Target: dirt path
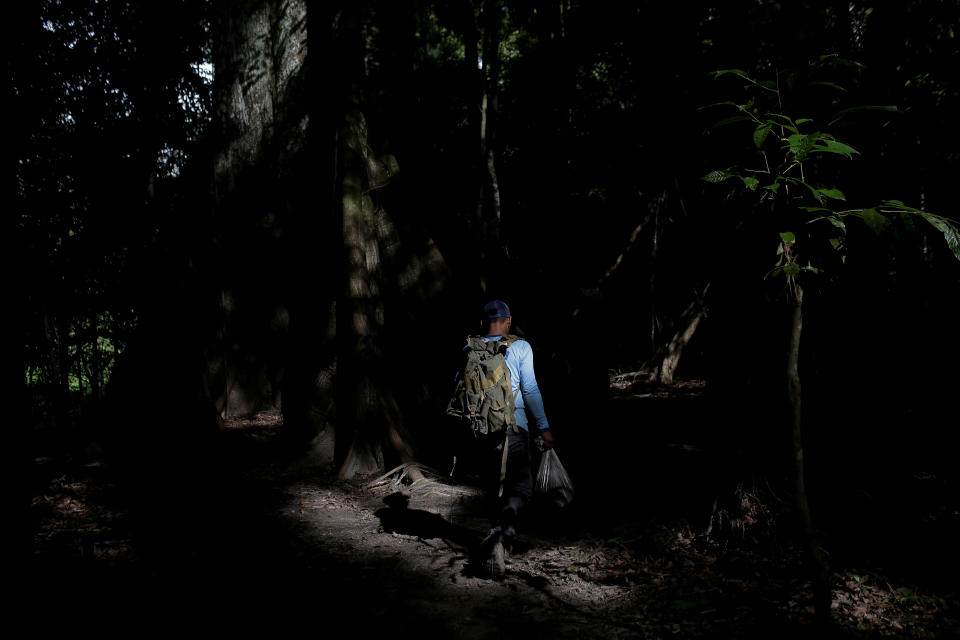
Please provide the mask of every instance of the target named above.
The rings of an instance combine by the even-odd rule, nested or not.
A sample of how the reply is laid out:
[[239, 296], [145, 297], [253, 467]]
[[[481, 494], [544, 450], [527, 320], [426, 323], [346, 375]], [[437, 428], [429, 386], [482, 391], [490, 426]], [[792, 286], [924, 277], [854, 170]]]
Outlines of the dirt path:
[[[394, 638], [808, 638], [809, 586], [789, 535], [789, 520], [770, 495], [742, 490], [716, 509], [712, 532], [663, 505], [684, 502], [688, 485], [710, 488], [704, 481], [679, 483], [700, 462], [699, 453], [680, 447], [650, 448], [647, 460], [663, 459], [639, 485], [614, 493], [583, 481], [573, 504], [563, 511], [527, 522], [501, 582], [479, 575], [469, 554], [488, 527], [481, 493], [471, 487], [449, 484], [437, 477], [418, 483], [370, 481], [338, 482], [323, 470], [293, 467], [277, 461], [267, 448], [276, 425], [253, 423], [238, 428], [220, 463], [204, 459], [199, 478], [186, 476], [182, 468], [164, 467], [147, 487], [126, 488], [96, 455], [64, 460], [37, 458], [30, 514], [34, 531], [33, 559], [16, 596], [27, 596], [29, 620], [46, 628], [57, 622], [74, 633], [87, 629], [102, 636], [191, 629], [220, 634], [266, 629], [273, 633], [318, 633], [346, 625], [351, 636]], [[960, 638], [956, 591], [898, 578], [878, 566], [845, 565], [837, 561], [834, 599], [837, 638]], [[672, 490], [679, 498], [651, 500]]]
[[[486, 530], [481, 497], [475, 490], [434, 480], [408, 485], [369, 487], [353, 484], [300, 481], [288, 486], [288, 499], [280, 512], [296, 524], [298, 533], [324, 549], [317, 561], [338, 564], [364, 596], [371, 620], [386, 621], [389, 633], [414, 633], [456, 638], [804, 638], [825, 636], [808, 628], [810, 589], [793, 551], [757, 545], [724, 545], [693, 531], [682, 522], [650, 522], [591, 532], [580, 523], [561, 519], [523, 534], [523, 545], [508, 557], [505, 579], [493, 581], [475, 570], [469, 552]], [[876, 573], [838, 575], [834, 598], [837, 638], [954, 638], [956, 603], [894, 586]], [[573, 511], [569, 518], [588, 517], [588, 511]]]
[[286, 517], [296, 521], [301, 532], [315, 540], [375, 590], [382, 587], [372, 613], [382, 619], [391, 620], [397, 631], [422, 631], [425, 626], [452, 638], [521, 637], [596, 637], [611, 638], [644, 637], [646, 630], [637, 620], [636, 591], [627, 584], [605, 584], [585, 578], [580, 571], [605, 553], [599, 541], [564, 542], [524, 535], [523, 547], [507, 557], [507, 571], [504, 580], [494, 581], [477, 571], [469, 553], [484, 531], [486, 523], [477, 509], [481, 499], [477, 491], [430, 480], [408, 487], [386, 486], [370, 489], [345, 484], [329, 485], [301, 481], [288, 488], [290, 500], [281, 510]]

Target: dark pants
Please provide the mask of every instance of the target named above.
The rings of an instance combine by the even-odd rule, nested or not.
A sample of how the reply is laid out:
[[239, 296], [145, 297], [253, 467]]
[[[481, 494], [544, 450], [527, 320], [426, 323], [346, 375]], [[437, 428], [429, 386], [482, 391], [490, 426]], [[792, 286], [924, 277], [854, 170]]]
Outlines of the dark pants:
[[[528, 432], [523, 430], [496, 435], [491, 442], [487, 465], [492, 479], [489, 495], [496, 499], [492, 517], [492, 529], [501, 533], [508, 538], [515, 534], [517, 520], [532, 497], [533, 483]], [[506, 434], [508, 445], [506, 471], [501, 494], [500, 487], [500, 478], [503, 461], [503, 439]]]

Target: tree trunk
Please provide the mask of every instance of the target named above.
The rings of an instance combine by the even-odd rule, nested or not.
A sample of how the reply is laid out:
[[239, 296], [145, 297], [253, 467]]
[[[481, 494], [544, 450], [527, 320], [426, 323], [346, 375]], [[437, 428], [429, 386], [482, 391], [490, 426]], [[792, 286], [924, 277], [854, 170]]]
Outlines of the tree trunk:
[[91, 355], [90, 376], [91, 392], [94, 399], [100, 399], [101, 395], [101, 388], [103, 364], [103, 359], [104, 355], [99, 344], [100, 332], [98, 315], [94, 312], [91, 316], [91, 337], [90, 341], [91, 347]]
[[389, 443], [404, 463], [412, 461], [413, 455], [403, 428], [399, 408], [392, 392], [392, 384], [384, 377], [389, 368], [385, 361], [383, 332], [386, 314], [383, 298], [385, 286], [389, 286], [384, 261], [395, 240], [387, 213], [376, 204], [378, 190], [386, 187], [396, 171], [395, 163], [377, 158], [370, 147], [366, 119], [358, 109], [348, 114], [341, 136], [341, 186], [345, 272], [345, 287], [338, 305], [338, 413], [338, 447], [343, 447], [338, 476], [348, 478], [381, 470], [384, 466], [384, 444]]
[[[224, 138], [217, 168], [217, 190], [225, 240], [224, 347], [232, 360], [220, 378], [239, 390], [226, 394], [232, 411], [238, 401], [264, 392], [258, 383], [281, 384], [285, 436], [311, 466], [332, 466], [344, 479], [381, 470], [388, 455], [410, 462], [413, 452], [394, 391], [396, 376], [383, 326], [399, 316], [389, 302], [430, 280], [434, 287], [435, 249], [411, 257], [410, 245], [402, 245], [381, 200], [398, 168], [393, 156], [375, 154], [366, 116], [367, 94], [381, 65], [381, 39], [404, 28], [386, 21], [390, 8], [375, 4], [335, 6], [260, 1], [238, 5], [225, 2], [218, 91]], [[249, 250], [270, 259], [251, 273]]]
[[[370, 39], [375, 32], [388, 37], [376, 22], [378, 15], [368, 7], [345, 9], [338, 17], [333, 36], [338, 89], [345, 99], [340, 114], [328, 113], [341, 121], [336, 137], [336, 179], [334, 195], [336, 215], [342, 231], [338, 270], [341, 277], [336, 304], [336, 359], [335, 392], [337, 430], [335, 460], [339, 476], [346, 479], [382, 470], [388, 457], [398, 457], [401, 463], [413, 462], [414, 452], [395, 393], [399, 375], [411, 375], [411, 371], [396, 371], [398, 360], [385, 356], [393, 347], [385, 335], [386, 323], [400, 324], [402, 295], [411, 293], [433, 261], [429, 249], [424, 261], [408, 254], [400, 255], [403, 244], [383, 203], [383, 195], [398, 172], [398, 164], [392, 154], [379, 155], [373, 150], [365, 110], [365, 90], [370, 81], [368, 74], [380, 54], [379, 42]], [[397, 302], [392, 307], [387, 299]]]
[[661, 319], [658, 306], [657, 273], [660, 243], [661, 225], [661, 210], [666, 196], [664, 192], [652, 206], [652, 228], [650, 254], [648, 260], [650, 267], [649, 272], [648, 291], [650, 327], [649, 327], [651, 348], [656, 350], [660, 342]]
[[485, 291], [501, 286], [506, 268], [504, 264], [507, 256], [501, 237], [502, 215], [500, 189], [496, 164], [496, 133], [499, 96], [501, 22], [499, 0], [484, 0], [481, 18], [483, 39], [482, 56], [482, 69], [483, 89], [480, 108], [480, 143], [481, 185], [477, 216], [480, 240], [480, 290]]
[[674, 383], [676, 370], [683, 352], [695, 333], [701, 321], [706, 314], [705, 299], [711, 285], [707, 283], [704, 288], [684, 311], [680, 316], [679, 327], [666, 347], [659, 348], [654, 359], [661, 359], [655, 371], [650, 377], [650, 381], [670, 385]]
[[221, 2], [214, 51], [215, 77], [214, 89], [219, 142], [214, 174], [220, 250], [217, 256], [221, 319], [219, 357], [209, 365], [217, 373], [218, 403], [225, 417], [274, 407], [283, 379], [284, 365], [282, 357], [289, 330], [289, 252], [285, 249], [291, 218], [303, 212], [291, 210], [293, 203], [302, 201], [298, 192], [308, 187], [304, 184], [290, 184], [287, 176], [304, 174], [296, 169], [304, 151], [304, 131], [308, 125], [306, 93], [301, 90], [306, 52], [306, 4], [302, 1], [251, 0], [241, 3]]
[[32, 122], [40, 111], [31, 106], [32, 92], [14, 90], [28, 85], [24, 80], [34, 73], [34, 65], [24, 63], [35, 59], [40, 10], [36, 2], [8, 6], [5, 16], [8, 34], [3, 40], [4, 80], [3, 96], [9, 118], [18, 124], [7, 132], [2, 154], [4, 169], [0, 196], [6, 204], [3, 220], [3, 237], [7, 239], [3, 272], [8, 275], [5, 296], [7, 308], [16, 312], [8, 313], [8, 324], [4, 332], [3, 387], [10, 396], [4, 412], [4, 439], [0, 461], [3, 472], [3, 500], [0, 507], [5, 515], [5, 524], [0, 539], [7, 568], [6, 577], [8, 584], [25, 585], [30, 577], [30, 561], [33, 557], [34, 526], [30, 511], [33, 487], [26, 479], [34, 476], [31, 438], [29, 390], [25, 378], [26, 359], [28, 294], [34, 290], [32, 270], [23, 270], [27, 252], [22, 232], [20, 185], [21, 161], [25, 155], [28, 132], [33, 130]]
[[659, 383], [670, 385], [674, 384], [674, 378], [683, 350], [691, 340], [700, 322], [705, 314], [705, 310], [701, 305], [698, 311], [691, 317], [685, 328], [675, 333], [667, 348], [667, 352], [661, 364], [659, 372]]
[[791, 304], [790, 327], [787, 366], [787, 390], [791, 419], [792, 445], [795, 500], [807, 553], [811, 576], [813, 582], [815, 621], [821, 625], [829, 625], [831, 618], [831, 607], [832, 597], [830, 577], [830, 570], [818, 544], [806, 487], [804, 463], [802, 429], [801, 386], [799, 371], [799, 352], [802, 329], [802, 313], [803, 291], [799, 284], [791, 283]]

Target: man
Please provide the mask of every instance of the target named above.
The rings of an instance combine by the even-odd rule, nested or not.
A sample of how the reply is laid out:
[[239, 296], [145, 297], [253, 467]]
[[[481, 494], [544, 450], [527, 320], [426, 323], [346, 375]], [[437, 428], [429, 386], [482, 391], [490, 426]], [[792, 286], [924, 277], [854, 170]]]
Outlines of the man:
[[[486, 556], [487, 569], [495, 578], [504, 574], [504, 547], [509, 547], [516, 532], [517, 518], [532, 497], [533, 485], [529, 447], [529, 415], [533, 420], [545, 448], [553, 448], [554, 440], [546, 416], [534, 369], [532, 347], [525, 340], [517, 338], [508, 347], [505, 356], [513, 391], [516, 423], [520, 431], [504, 430], [490, 445], [488, 467], [499, 481], [500, 477], [504, 437], [507, 443], [507, 461], [499, 499], [494, 511], [491, 530], [481, 546], [481, 553]], [[513, 317], [507, 304], [499, 300], [493, 300], [485, 305], [483, 312], [484, 341], [500, 340], [509, 335]]]

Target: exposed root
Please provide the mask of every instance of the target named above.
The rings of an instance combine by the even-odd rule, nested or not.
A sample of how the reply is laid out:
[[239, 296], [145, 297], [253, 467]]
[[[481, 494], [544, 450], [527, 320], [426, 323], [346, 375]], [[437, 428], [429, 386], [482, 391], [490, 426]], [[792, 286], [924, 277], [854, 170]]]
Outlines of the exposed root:
[[392, 488], [396, 488], [405, 482], [410, 486], [430, 482], [432, 479], [440, 476], [439, 472], [418, 463], [412, 462], [402, 464], [392, 469], [381, 476], [371, 481], [365, 485], [366, 490], [386, 485], [388, 485]]

